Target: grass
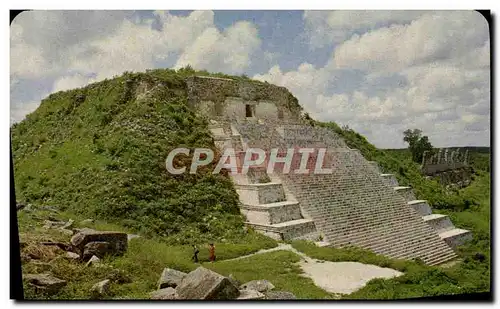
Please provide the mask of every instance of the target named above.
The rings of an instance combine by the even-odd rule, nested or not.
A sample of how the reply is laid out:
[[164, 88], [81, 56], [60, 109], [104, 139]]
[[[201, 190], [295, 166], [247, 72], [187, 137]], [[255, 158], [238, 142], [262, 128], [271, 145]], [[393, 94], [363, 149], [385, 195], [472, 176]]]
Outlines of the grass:
[[[187, 272], [194, 270], [199, 265], [192, 262], [192, 247], [188, 245], [172, 245], [166, 242], [160, 237], [149, 239], [144, 237], [132, 239], [129, 243], [129, 248], [124, 256], [103, 259], [103, 267], [87, 267], [83, 264], [62, 258], [63, 251], [51, 246], [43, 246], [38, 243], [42, 241], [56, 241], [69, 243], [69, 236], [54, 229], [48, 230], [43, 228], [43, 220], [50, 217], [57, 220], [74, 219], [76, 228], [85, 226], [102, 230], [110, 230], [128, 232], [124, 228], [112, 223], [100, 221], [84, 225], [78, 224], [84, 217], [66, 212], [55, 213], [36, 209], [29, 212], [20, 211], [18, 216], [21, 241], [26, 244], [22, 251], [22, 255], [35, 254], [39, 259], [22, 262], [23, 274], [49, 272], [57, 277], [68, 281], [68, 285], [55, 295], [44, 295], [36, 294], [32, 288], [25, 285], [25, 298], [46, 299], [88, 299], [93, 297], [91, 290], [92, 285], [107, 278], [113, 270], [119, 270], [126, 276], [132, 278], [132, 282], [123, 284], [112, 284], [111, 292], [107, 298], [149, 298], [149, 293], [157, 289], [156, 285], [163, 268], [168, 267]], [[218, 262], [214, 266], [226, 260], [253, 253], [259, 250], [272, 248], [278, 245], [275, 240], [249, 230], [237, 243], [215, 243]], [[210, 268], [207, 244], [198, 243], [200, 250], [199, 259], [202, 264]], [[259, 267], [260, 259], [248, 271], [254, 274], [258, 274], [254, 269]], [[246, 278], [235, 273], [236, 279], [243, 280]], [[265, 273], [260, 272], [262, 278], [266, 278]]]
[[329, 293], [314, 285], [313, 281], [309, 278], [301, 276], [302, 271], [299, 266], [295, 264], [300, 260], [298, 255], [290, 251], [279, 251], [260, 254], [248, 258], [231, 261], [224, 261], [217, 263], [207, 265], [206, 267], [226, 276], [230, 274], [243, 283], [251, 280], [266, 279], [276, 286], [275, 290], [281, 290], [293, 292], [299, 299], [333, 299], [334, 295]]

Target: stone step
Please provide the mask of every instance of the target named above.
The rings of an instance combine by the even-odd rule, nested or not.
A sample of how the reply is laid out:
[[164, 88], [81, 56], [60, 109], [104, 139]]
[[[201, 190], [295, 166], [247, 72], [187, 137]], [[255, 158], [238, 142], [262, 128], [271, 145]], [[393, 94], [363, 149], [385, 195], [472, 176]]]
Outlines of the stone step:
[[291, 240], [304, 235], [311, 233], [316, 232], [314, 221], [310, 219], [299, 219], [270, 225], [258, 224], [254, 224], [250, 222], [246, 222], [246, 225], [250, 226], [256, 230], [272, 238], [282, 240]]
[[418, 213], [422, 216], [424, 216], [432, 214], [432, 211], [426, 200], [414, 200], [407, 202], [409, 206], [413, 208]]
[[448, 230], [440, 233], [439, 235], [450, 247], [454, 248], [463, 244], [468, 241], [472, 240], [473, 237], [471, 232], [467, 230], [463, 229], [455, 228], [454, 229]]
[[[376, 240], [370, 239], [363, 241], [360, 245], [368, 247], [381, 252], [389, 252], [398, 248], [412, 248], [408, 245], [412, 244], [421, 243], [425, 241], [439, 241], [439, 238], [435, 237], [438, 235], [432, 235], [432, 232], [421, 231], [417, 234], [410, 235], [413, 238], [405, 238], [405, 236], [401, 234], [382, 234], [383, 238], [380, 238]], [[411, 233], [413, 229], [411, 227], [407, 227], [403, 232]]]
[[[430, 259], [430, 257], [438, 253], [446, 254], [450, 255], [455, 256], [452, 250], [445, 244], [440, 244], [439, 247], [430, 247], [422, 244], [422, 245], [413, 247], [412, 250], [391, 250], [390, 255], [394, 258], [402, 258], [411, 259], [417, 257], [419, 257], [425, 261], [426, 260]], [[440, 246], [442, 250], [437, 250]]]
[[293, 220], [301, 219], [302, 217], [300, 206], [299, 202], [289, 201], [285, 201], [283, 202], [279, 202], [266, 204], [252, 205], [241, 204], [240, 209], [242, 213], [246, 218], [248, 222], [268, 225], [280, 223]]
[[401, 195], [406, 201], [407, 202], [411, 201], [416, 200], [416, 197], [414, 195], [413, 190], [411, 187], [407, 186], [395, 186], [397, 187], [393, 187], [394, 191]]
[[367, 162], [374, 170], [377, 174], [382, 174], [380, 167], [378, 163], [379, 162], [373, 161], [367, 161]]
[[432, 258], [428, 260], [427, 264], [433, 266], [438, 266], [445, 263], [455, 261], [453, 260], [457, 260], [458, 256], [453, 252], [454, 253], [449, 253], [443, 256]]
[[454, 226], [447, 215], [437, 214], [432, 214], [424, 216], [423, 215], [422, 219], [437, 232], [440, 233], [449, 230], [454, 229]]
[[396, 187], [399, 186], [397, 179], [394, 174], [380, 174], [380, 176], [386, 184], [392, 187]]
[[278, 182], [269, 182], [267, 183], [243, 184], [236, 184], [235, 188], [239, 196], [239, 199], [242, 204], [251, 205], [258, 205], [279, 202], [285, 201], [286, 199], [285, 193], [282, 184]]

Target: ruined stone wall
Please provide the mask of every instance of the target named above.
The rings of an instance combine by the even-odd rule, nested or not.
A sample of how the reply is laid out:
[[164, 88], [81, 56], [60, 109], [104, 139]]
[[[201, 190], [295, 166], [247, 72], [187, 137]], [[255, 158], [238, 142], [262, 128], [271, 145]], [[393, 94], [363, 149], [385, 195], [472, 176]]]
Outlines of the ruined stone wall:
[[189, 104], [201, 114], [211, 119], [242, 120], [246, 119], [246, 105], [250, 105], [253, 117], [265, 121], [273, 121], [292, 122], [297, 121], [300, 117], [301, 108], [296, 99], [286, 88], [260, 82], [208, 77], [194, 76], [186, 79]]
[[455, 150], [451, 149], [439, 149], [439, 151], [435, 153], [424, 152], [421, 169], [422, 173], [438, 180], [443, 186], [451, 186], [461, 188], [470, 184], [473, 172], [472, 168], [468, 165], [468, 151], [462, 152], [458, 149]]

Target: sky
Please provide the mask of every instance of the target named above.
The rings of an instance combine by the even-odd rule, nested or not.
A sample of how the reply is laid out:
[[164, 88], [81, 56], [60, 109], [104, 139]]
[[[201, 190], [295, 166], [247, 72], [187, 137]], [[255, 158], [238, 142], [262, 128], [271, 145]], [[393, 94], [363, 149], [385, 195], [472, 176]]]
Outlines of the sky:
[[319, 121], [333, 121], [342, 126], [346, 125], [363, 135], [378, 148], [402, 148], [407, 146], [403, 141], [403, 130], [416, 128], [421, 129], [435, 147], [490, 146], [490, 50], [489, 27], [485, 18], [475, 11], [226, 11], [25, 11], [15, 18], [10, 27], [10, 57], [11, 123], [17, 122], [36, 109], [43, 98], [54, 92], [80, 87], [129, 71], [142, 71], [153, 68], [180, 68], [189, 64], [196, 69], [239, 75], [244, 74], [252, 78], [286, 87], [297, 97], [306, 112]]

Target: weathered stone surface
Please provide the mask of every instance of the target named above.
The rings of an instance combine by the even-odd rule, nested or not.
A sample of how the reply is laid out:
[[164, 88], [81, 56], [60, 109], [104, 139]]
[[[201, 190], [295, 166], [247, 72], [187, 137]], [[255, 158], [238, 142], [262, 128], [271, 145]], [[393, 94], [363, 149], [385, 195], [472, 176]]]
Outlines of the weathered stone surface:
[[132, 234], [127, 234], [127, 238], [129, 242], [131, 240], [133, 239], [142, 237], [140, 235]]
[[166, 268], [165, 268], [162, 273], [158, 281], [158, 289], [163, 289], [169, 287], [176, 288], [187, 274], [183, 272], [174, 269]]
[[127, 233], [108, 231], [97, 231], [90, 229], [82, 229], [71, 238], [71, 244], [83, 252], [85, 245], [91, 242], [106, 242], [110, 244], [110, 253], [118, 255], [123, 255], [126, 251], [128, 246]]
[[72, 260], [76, 260], [80, 259], [80, 257], [77, 253], [71, 252], [66, 252], [65, 257]]
[[101, 281], [93, 285], [91, 289], [92, 294], [96, 297], [100, 297], [105, 295], [109, 293], [110, 286], [111, 284], [111, 280], [107, 279], [102, 281]]
[[100, 263], [100, 259], [98, 257], [94, 256], [92, 256], [89, 260], [86, 265], [87, 266], [95, 265]]
[[59, 231], [65, 234], [70, 236], [74, 235], [73, 231], [71, 230], [61, 228], [57, 230], [59, 230]]
[[234, 277], [231, 273], [227, 278], [228, 278], [228, 279], [234, 286], [239, 287], [241, 284], [242, 283], [235, 278]]
[[264, 292], [269, 291], [275, 288], [275, 287], [272, 283], [267, 280], [254, 280], [241, 285], [240, 289], [254, 290], [260, 292]]
[[23, 279], [28, 282], [30, 285], [34, 286], [37, 292], [48, 293], [50, 294], [55, 293], [65, 286], [67, 283], [66, 281], [55, 277], [47, 273], [42, 274], [28, 274], [23, 276]]
[[94, 241], [96, 242], [91, 242], [87, 243], [84, 247], [83, 255], [83, 259], [86, 260], [94, 255], [98, 257], [99, 258], [103, 258], [105, 255], [114, 253], [113, 252], [113, 248], [109, 242], [99, 241]]
[[68, 222], [67, 222], [60, 228], [63, 229], [68, 229], [72, 227], [74, 223], [74, 220], [70, 219], [69, 218]]
[[236, 299], [239, 295], [239, 290], [232, 284], [230, 280], [223, 276], [203, 267], [198, 267], [197, 269], [186, 275], [180, 284], [176, 287], [177, 294], [180, 299], [204, 299], [209, 300]]
[[255, 290], [251, 290], [245, 289], [244, 290], [240, 290], [240, 294], [237, 300], [245, 300], [264, 299], [265, 297], [265, 295]]
[[42, 242], [39, 244], [46, 246], [55, 246], [63, 250], [67, 251], [71, 249], [71, 246], [69, 244], [61, 243], [63, 242], [59, 242], [45, 241], [47, 242]]
[[167, 287], [150, 293], [150, 297], [151, 299], [160, 300], [172, 300], [177, 299], [176, 291], [175, 289], [171, 287]]
[[62, 221], [56, 221], [48, 220], [44, 220], [45, 225], [42, 227], [46, 229], [51, 229], [60, 228], [66, 224], [66, 222]]
[[264, 293], [265, 295], [265, 299], [281, 300], [292, 299], [296, 299], [296, 297], [293, 293], [285, 291], [270, 291]]

